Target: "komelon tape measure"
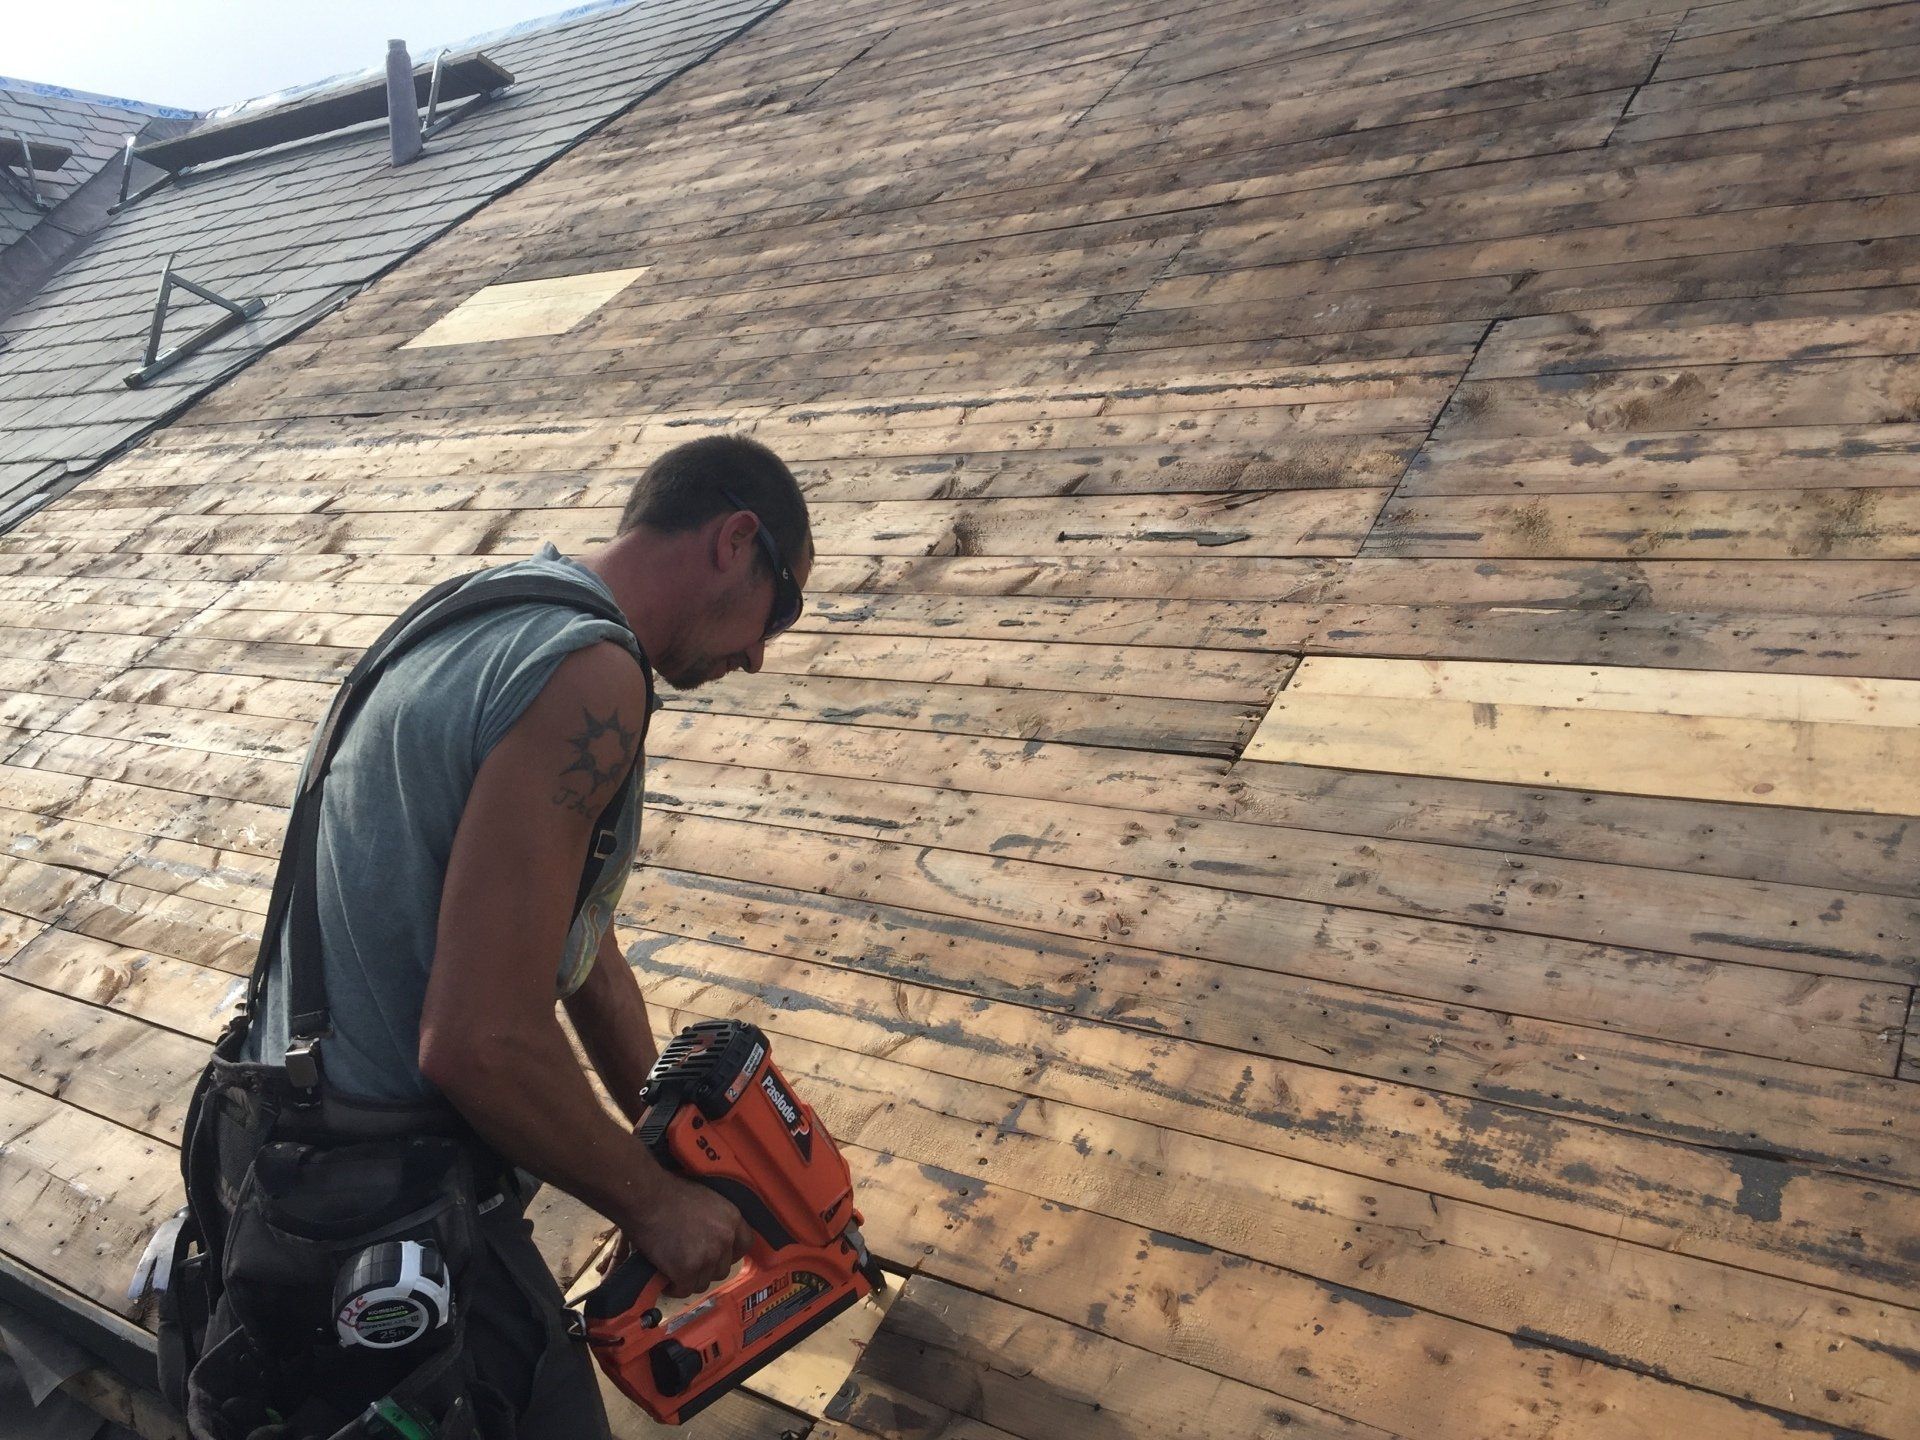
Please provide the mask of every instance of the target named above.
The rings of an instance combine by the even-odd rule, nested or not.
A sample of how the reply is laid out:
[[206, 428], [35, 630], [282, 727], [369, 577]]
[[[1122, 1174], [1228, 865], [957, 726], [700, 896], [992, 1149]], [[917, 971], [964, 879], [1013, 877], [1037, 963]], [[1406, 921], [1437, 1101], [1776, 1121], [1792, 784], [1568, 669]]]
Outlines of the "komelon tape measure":
[[337, 1333], [343, 1345], [393, 1350], [417, 1341], [451, 1319], [451, 1296], [444, 1259], [430, 1242], [404, 1240], [379, 1243], [360, 1251], [340, 1274], [333, 1293]]

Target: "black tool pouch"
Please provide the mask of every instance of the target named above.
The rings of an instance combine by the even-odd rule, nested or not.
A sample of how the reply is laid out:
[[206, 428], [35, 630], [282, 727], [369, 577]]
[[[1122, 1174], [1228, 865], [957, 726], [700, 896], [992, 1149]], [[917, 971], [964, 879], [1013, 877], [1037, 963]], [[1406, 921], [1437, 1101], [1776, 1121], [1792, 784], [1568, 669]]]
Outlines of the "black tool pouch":
[[[329, 1374], [324, 1357], [304, 1366], [293, 1376], [263, 1363], [244, 1330], [228, 1329], [199, 1362], [185, 1412], [194, 1440], [393, 1440], [404, 1433], [344, 1398], [349, 1388]], [[436, 1440], [489, 1440], [513, 1436], [511, 1417], [483, 1416], [468, 1393], [464, 1358], [456, 1339], [387, 1389], [384, 1396], [414, 1417], [428, 1417]]]
[[[221, 1039], [189, 1107], [181, 1163], [189, 1204], [158, 1306], [159, 1358], [163, 1394], [182, 1412], [199, 1419], [195, 1437], [251, 1436], [271, 1414], [302, 1419], [283, 1435], [334, 1435], [354, 1406], [382, 1393], [415, 1393], [434, 1417], [472, 1416], [456, 1355], [440, 1364], [439, 1352], [458, 1350], [463, 1328], [458, 1297], [460, 1278], [476, 1243], [477, 1189], [498, 1177], [499, 1163], [446, 1108], [364, 1106], [326, 1094], [313, 1101], [290, 1088], [282, 1068], [244, 1061], [245, 1022], [237, 1022]], [[447, 1264], [455, 1293], [454, 1319], [432, 1336], [389, 1353], [341, 1346], [332, 1321], [334, 1278], [359, 1250], [384, 1240], [430, 1240]]]
[[[244, 1019], [237, 1019], [223, 1032], [190, 1100], [182, 1133], [181, 1168], [187, 1207], [165, 1264], [166, 1281], [157, 1283], [158, 1380], [161, 1394], [178, 1412], [186, 1410], [188, 1378], [209, 1342], [209, 1332], [220, 1296], [220, 1258], [234, 1201], [255, 1153], [269, 1132], [277, 1109], [260, 1106], [267, 1078], [260, 1067], [236, 1063], [247, 1033]], [[251, 1098], [256, 1115], [251, 1123], [243, 1119]]]
[[430, 1240], [445, 1260], [456, 1288], [474, 1246], [477, 1202], [471, 1161], [465, 1147], [449, 1138], [417, 1137], [329, 1147], [279, 1141], [262, 1146], [237, 1197], [223, 1257], [222, 1282], [235, 1318], [269, 1356], [288, 1354], [316, 1346], [338, 1348], [332, 1305], [334, 1279], [357, 1252], [387, 1240]]
[[[421, 1136], [336, 1145], [274, 1140], [262, 1145], [239, 1186], [219, 1252], [220, 1301], [204, 1333], [206, 1344], [187, 1377], [184, 1407], [196, 1437], [272, 1435], [269, 1420], [278, 1415], [285, 1436], [384, 1435], [378, 1423], [357, 1419], [375, 1398], [401, 1398], [415, 1413], [433, 1417], [443, 1438], [474, 1421], [461, 1352], [465, 1326], [459, 1298], [466, 1268], [477, 1242], [477, 1198], [471, 1153], [460, 1140]], [[452, 1319], [414, 1342], [388, 1352], [341, 1344], [334, 1322], [334, 1284], [356, 1254], [383, 1241], [430, 1241], [447, 1263], [455, 1299]]]

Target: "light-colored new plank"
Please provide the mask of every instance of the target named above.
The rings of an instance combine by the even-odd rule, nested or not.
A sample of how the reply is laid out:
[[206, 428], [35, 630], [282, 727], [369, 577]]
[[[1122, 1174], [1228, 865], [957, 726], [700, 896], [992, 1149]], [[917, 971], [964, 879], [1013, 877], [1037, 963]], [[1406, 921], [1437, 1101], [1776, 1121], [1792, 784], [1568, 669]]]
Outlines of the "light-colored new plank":
[[1330, 657], [1304, 659], [1285, 691], [1286, 696], [1335, 695], [1410, 700], [1430, 699], [1679, 716], [1701, 716], [1876, 727], [1920, 727], [1920, 681], [1757, 673], [1683, 671], [1628, 667]]
[[[1574, 702], [1589, 667], [1502, 668], [1529, 678], [1514, 700], [1503, 697], [1498, 676], [1465, 671], [1477, 683], [1461, 697], [1385, 695], [1341, 693], [1341, 665], [1362, 664], [1355, 684], [1386, 673], [1360, 662], [1331, 658], [1320, 663], [1313, 688], [1281, 693], [1245, 751], [1244, 759], [1656, 795], [1898, 815], [1920, 815], [1920, 733], [1910, 725], [1776, 718], [1764, 708], [1758, 715], [1662, 713], [1656, 708], [1600, 708], [1608, 699]], [[1831, 688], [1791, 703], [1786, 695], [1754, 693], [1760, 704], [1808, 703], [1831, 713], [1866, 714], [1858, 695]], [[1657, 706], [1657, 693], [1640, 692], [1640, 706]], [[1898, 714], [1912, 700], [1899, 694], [1889, 702]], [[1558, 704], [1535, 703], [1557, 695]]]

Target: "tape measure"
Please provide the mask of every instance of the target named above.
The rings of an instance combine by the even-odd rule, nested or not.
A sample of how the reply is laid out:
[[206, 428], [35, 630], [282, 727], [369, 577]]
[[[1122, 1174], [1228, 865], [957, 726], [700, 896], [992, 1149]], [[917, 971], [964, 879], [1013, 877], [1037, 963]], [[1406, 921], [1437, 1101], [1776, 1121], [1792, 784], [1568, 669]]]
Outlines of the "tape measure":
[[336, 1326], [340, 1344], [386, 1350], [410, 1345], [451, 1319], [452, 1300], [444, 1259], [430, 1241], [402, 1240], [379, 1243], [358, 1252], [337, 1278], [334, 1294]]

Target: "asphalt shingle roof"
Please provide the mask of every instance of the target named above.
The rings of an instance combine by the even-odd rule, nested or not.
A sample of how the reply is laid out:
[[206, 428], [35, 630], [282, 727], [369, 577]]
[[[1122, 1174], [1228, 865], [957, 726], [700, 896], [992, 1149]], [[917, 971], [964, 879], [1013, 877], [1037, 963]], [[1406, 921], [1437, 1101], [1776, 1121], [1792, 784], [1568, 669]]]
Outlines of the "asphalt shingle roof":
[[[779, 0], [639, 0], [485, 38], [478, 48], [514, 75], [514, 85], [430, 139], [422, 157], [402, 168], [391, 167], [384, 123], [200, 168], [119, 212], [89, 245], [0, 326], [0, 524], [23, 497], [62, 487], [267, 349], [296, 333], [405, 256], [773, 9]], [[233, 298], [265, 297], [268, 310], [140, 389], [129, 389], [122, 378], [139, 364], [160, 273], [168, 255], [177, 253], [176, 270]], [[215, 308], [177, 292], [163, 347], [170, 347], [219, 314]], [[103, 115], [89, 120], [88, 143], [115, 151], [126, 134]]]
[[[119, 154], [129, 133], [137, 135], [157, 116], [184, 118], [193, 113], [0, 77], [0, 137], [62, 145], [74, 153], [58, 172], [35, 172], [34, 180], [41, 196], [55, 205]], [[48, 212], [32, 205], [17, 171], [11, 171], [9, 182], [0, 182], [0, 250], [10, 245], [40, 222]]]

